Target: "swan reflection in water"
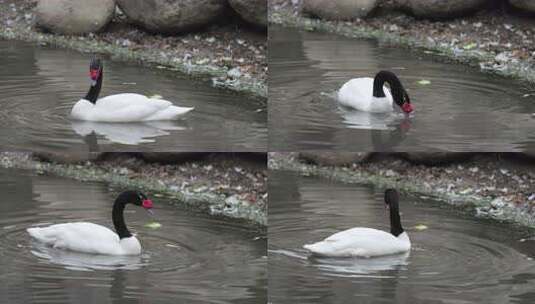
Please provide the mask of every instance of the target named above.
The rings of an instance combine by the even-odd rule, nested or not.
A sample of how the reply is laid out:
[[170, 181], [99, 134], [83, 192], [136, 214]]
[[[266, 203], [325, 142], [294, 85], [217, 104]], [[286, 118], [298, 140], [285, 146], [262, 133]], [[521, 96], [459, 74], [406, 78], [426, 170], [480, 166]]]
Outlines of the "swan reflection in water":
[[[286, 250], [270, 250], [269, 253], [283, 255], [292, 258], [301, 260], [303, 263], [316, 268], [328, 275], [343, 277], [358, 277], [362, 276], [371, 277], [381, 277], [396, 276], [395, 272], [405, 269], [409, 264], [410, 251], [399, 254], [382, 256], [370, 258], [364, 258], [350, 257], [344, 258], [322, 257], [311, 255], [307, 252], [300, 251]], [[392, 270], [395, 273], [384, 273]]]
[[[83, 121], [72, 121], [71, 126], [74, 132], [83, 137], [97, 137], [94, 135], [99, 135], [114, 143], [129, 145], [136, 145], [144, 143], [150, 143], [155, 142], [155, 138], [162, 136], [169, 135], [171, 131], [179, 131], [188, 129], [184, 122], [176, 121], [151, 121], [135, 123], [112, 123]], [[91, 145], [97, 143], [94, 138], [85, 140]]]
[[412, 125], [411, 116], [396, 111], [387, 113], [372, 113], [354, 110], [339, 105], [339, 112], [343, 119], [343, 122], [347, 128], [352, 129], [371, 130], [371, 142], [375, 150], [391, 150], [402, 143], [406, 139], [407, 134], [410, 130]]
[[351, 277], [364, 275], [381, 277], [388, 276], [388, 274], [382, 272], [389, 271], [397, 271], [405, 268], [408, 265], [409, 251], [402, 254], [384, 256], [369, 258], [334, 258], [310, 257], [309, 260], [311, 264], [327, 274], [337, 276], [346, 276]]
[[32, 249], [30, 252], [39, 259], [45, 260], [50, 263], [63, 266], [67, 269], [72, 270], [88, 271], [97, 270], [115, 270], [119, 269], [130, 270], [134, 270], [139, 269], [148, 264], [147, 260], [148, 256], [142, 255], [131, 256], [125, 255], [104, 255], [90, 254], [64, 250], [57, 249], [47, 246], [40, 242], [32, 241]]

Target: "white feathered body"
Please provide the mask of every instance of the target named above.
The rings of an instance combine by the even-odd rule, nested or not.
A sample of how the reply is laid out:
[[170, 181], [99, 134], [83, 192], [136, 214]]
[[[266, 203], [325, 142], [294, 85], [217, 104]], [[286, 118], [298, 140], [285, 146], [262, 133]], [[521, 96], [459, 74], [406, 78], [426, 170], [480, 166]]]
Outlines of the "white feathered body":
[[40, 227], [28, 228], [27, 231], [32, 237], [39, 241], [55, 248], [93, 254], [114, 255], [139, 255], [141, 252], [141, 245], [135, 236], [120, 239], [118, 235], [107, 227], [87, 222], [78, 222], [74, 223], [68, 223], [52, 225], [47, 227]]
[[189, 107], [182, 107], [174, 106], [172, 102], [161, 99], [153, 98], [149, 98], [143, 95], [130, 93], [123, 93], [109, 96], [99, 99], [93, 104], [87, 100], [82, 99], [75, 104], [71, 112], [71, 118], [78, 120], [105, 122], [133, 122], [146, 121], [169, 120], [174, 120], [194, 109]]
[[332, 235], [322, 241], [312, 244], [302, 246], [317, 256], [336, 257], [369, 257], [390, 255], [410, 251], [411, 245], [408, 235], [404, 232], [397, 237], [387, 232], [370, 228], [352, 228]]
[[393, 99], [390, 91], [387, 87], [383, 87], [385, 97], [379, 98], [373, 96], [373, 89], [374, 79], [372, 78], [367, 77], [363, 78], [355, 78], [345, 83], [338, 92], [338, 101], [341, 105], [362, 111], [376, 113], [384, 113], [393, 111]]

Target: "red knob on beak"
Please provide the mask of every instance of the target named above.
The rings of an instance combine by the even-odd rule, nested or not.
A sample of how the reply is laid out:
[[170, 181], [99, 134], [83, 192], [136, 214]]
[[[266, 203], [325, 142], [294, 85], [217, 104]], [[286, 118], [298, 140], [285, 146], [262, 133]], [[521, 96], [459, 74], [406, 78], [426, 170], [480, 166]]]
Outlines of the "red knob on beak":
[[406, 102], [401, 106], [403, 107], [401, 107], [404, 112], [408, 114], [410, 114], [414, 110], [411, 104], [411, 103]]
[[153, 204], [151, 200], [149, 199], [147, 199], [142, 201], [142, 207], [146, 209], [150, 209], [153, 208]]
[[90, 70], [89, 75], [92, 80], [95, 81], [98, 79], [99, 75], [99, 70], [92, 70], [94, 69]]

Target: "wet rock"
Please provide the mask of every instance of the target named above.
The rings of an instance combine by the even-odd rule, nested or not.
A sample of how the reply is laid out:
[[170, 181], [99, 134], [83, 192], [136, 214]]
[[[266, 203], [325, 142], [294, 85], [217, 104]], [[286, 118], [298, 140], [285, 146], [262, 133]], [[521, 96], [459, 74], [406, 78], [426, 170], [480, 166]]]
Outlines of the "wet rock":
[[229, 3], [234, 10], [245, 20], [256, 25], [263, 27], [267, 27], [267, 0], [229, 0]]
[[215, 21], [225, 13], [228, 8], [227, 0], [126, 0], [117, 0], [117, 3], [126, 16], [134, 23], [152, 32], [172, 34], [183, 32], [210, 24]]
[[89, 152], [85, 153], [83, 152], [67, 152], [63, 153], [55, 152], [54, 153], [50, 152], [33, 152], [32, 156], [36, 159], [40, 161], [53, 163], [66, 164], [78, 164], [83, 163], [87, 161], [93, 161], [99, 159], [102, 155], [102, 153], [96, 152]]
[[370, 157], [371, 153], [366, 153], [334, 152], [299, 152], [299, 158], [304, 161], [320, 165], [331, 166], [340, 166], [353, 164], [362, 162], [366, 160]]
[[140, 155], [145, 161], [150, 162], [166, 164], [177, 164], [187, 162], [189, 161], [202, 159], [206, 157], [209, 153], [202, 153], [180, 152], [145, 152]]
[[454, 162], [458, 162], [467, 160], [471, 158], [473, 154], [467, 153], [462, 153], [440, 152], [412, 152], [408, 153], [404, 153], [402, 154], [404, 158], [414, 163], [428, 165], [437, 165], [446, 164]]
[[403, 4], [416, 16], [426, 18], [448, 18], [466, 15], [475, 11], [488, 1], [486, 0], [402, 0]]
[[515, 7], [529, 12], [535, 13], [535, 1], [531, 0], [509, 0], [510, 4]]
[[330, 20], [348, 20], [365, 17], [377, 6], [377, 0], [332, 0], [328, 1], [320, 0], [304, 0], [303, 5], [303, 12], [311, 15]]
[[80, 34], [100, 31], [109, 23], [113, 16], [115, 9], [115, 0], [86, 0], [82, 1], [70, 0], [42, 0], [38, 2], [35, 12], [37, 24], [40, 27], [55, 33], [66, 34]]

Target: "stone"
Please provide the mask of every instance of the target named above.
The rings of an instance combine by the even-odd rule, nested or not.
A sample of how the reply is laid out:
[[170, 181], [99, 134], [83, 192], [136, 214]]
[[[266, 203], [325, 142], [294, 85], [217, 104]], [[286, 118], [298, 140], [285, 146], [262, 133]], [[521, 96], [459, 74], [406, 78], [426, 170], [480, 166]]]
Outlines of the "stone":
[[55, 163], [62, 164], [80, 164], [84, 163], [88, 161], [94, 161], [99, 160], [103, 153], [97, 152], [77, 152], [73, 151], [61, 152], [51, 152], [37, 151], [32, 153], [32, 156], [36, 159], [43, 162]]
[[445, 18], [450, 18], [459, 16], [468, 15], [484, 5], [489, 0], [404, 0], [403, 3], [415, 16], [425, 18], [438, 18], [436, 19]]
[[117, 4], [130, 21], [151, 32], [166, 34], [172, 34], [189, 31], [213, 23], [228, 11], [228, 4], [226, 0], [117, 0]]
[[299, 159], [303, 161], [313, 163], [318, 165], [333, 166], [341, 166], [350, 165], [355, 163], [359, 163], [365, 161], [370, 157], [371, 153], [358, 152], [352, 153], [354, 152], [299, 152]]
[[524, 11], [535, 13], [535, 1], [531, 0], [509, 0], [510, 4], [515, 7], [519, 9], [526, 10]]
[[35, 10], [37, 26], [55, 33], [62, 34], [82, 34], [96, 32], [103, 30], [113, 17], [116, 5], [114, 0], [86, 0], [82, 1], [72, 0], [40, 0]]
[[267, 28], [267, 0], [229, 0], [230, 5], [243, 19], [251, 23], [264, 28]]
[[190, 161], [203, 159], [209, 155], [209, 153], [180, 152], [142, 152], [140, 154], [141, 158], [150, 163], [174, 164], [178, 164], [183, 163]]
[[443, 152], [410, 152], [408, 153], [402, 153], [402, 156], [406, 159], [412, 162], [417, 164], [432, 165], [438, 165], [449, 164], [449, 163], [465, 161], [471, 158], [473, 154], [467, 153]]
[[350, 20], [367, 16], [377, 5], [377, 0], [331, 0], [327, 1], [321, 0], [304, 0], [302, 9], [304, 13], [319, 17], [319, 18], [331, 20]]

